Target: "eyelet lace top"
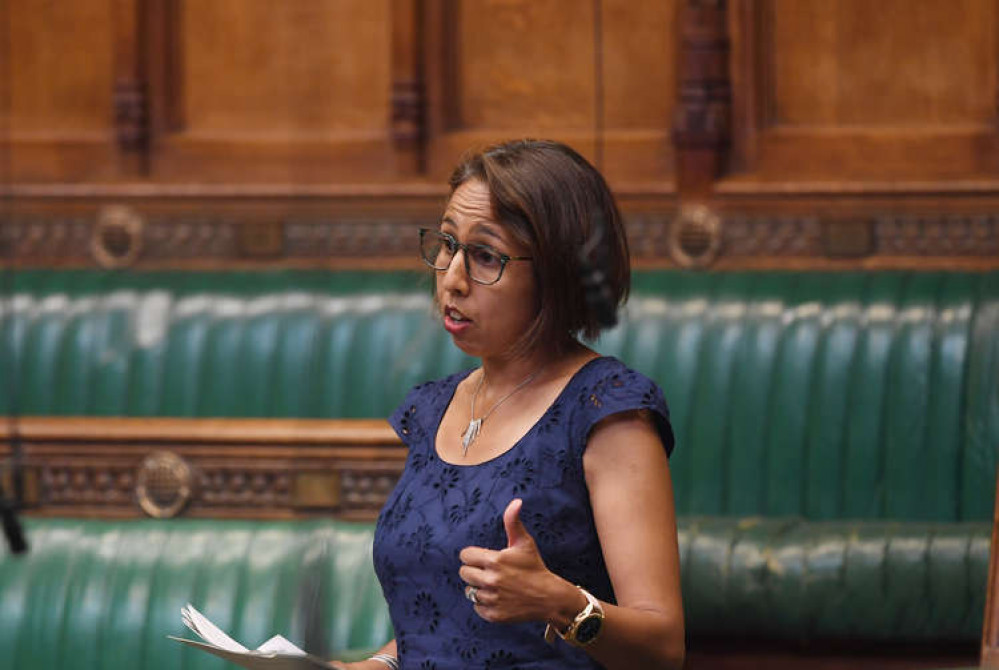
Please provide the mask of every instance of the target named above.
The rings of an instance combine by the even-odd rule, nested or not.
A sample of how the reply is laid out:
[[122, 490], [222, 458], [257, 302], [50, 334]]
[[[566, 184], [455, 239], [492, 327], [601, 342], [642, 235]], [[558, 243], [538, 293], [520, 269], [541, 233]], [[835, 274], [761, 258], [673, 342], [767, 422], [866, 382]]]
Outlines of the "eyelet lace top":
[[511, 449], [484, 463], [468, 466], [446, 463], [436, 455], [435, 440], [439, 425], [458, 385], [472, 370], [414, 387], [389, 420], [409, 450], [404, 472], [378, 518], [374, 542], [374, 563], [391, 615], [402, 669], [409, 670], [526, 669], [600, 668], [586, 653], [559, 641], [552, 647], [543, 641], [545, 623], [493, 624], [481, 619], [464, 596], [458, 552], [471, 545], [500, 550], [508, 544], [501, 516], [512, 498], [523, 498], [521, 520], [536, 542], [547, 567], [570, 582], [581, 585], [602, 600], [613, 603], [615, 599], [597, 535], [583, 471], [583, 455], [592, 427], [610, 414], [649, 409], [668, 455], [674, 444], [663, 394], [654, 382], [615, 359], [606, 356], [590, 361], [576, 373], [547, 411]]

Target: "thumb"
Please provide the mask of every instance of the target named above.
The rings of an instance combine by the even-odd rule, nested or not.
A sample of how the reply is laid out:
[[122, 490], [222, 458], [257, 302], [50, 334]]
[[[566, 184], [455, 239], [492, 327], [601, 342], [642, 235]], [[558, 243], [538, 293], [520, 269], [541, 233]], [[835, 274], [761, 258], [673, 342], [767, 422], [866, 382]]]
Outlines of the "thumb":
[[503, 517], [504, 526], [508, 540], [508, 547], [522, 546], [526, 543], [533, 543], [533, 539], [523, 524], [520, 518], [520, 514], [523, 504], [522, 499], [517, 498], [510, 502], [504, 512]]

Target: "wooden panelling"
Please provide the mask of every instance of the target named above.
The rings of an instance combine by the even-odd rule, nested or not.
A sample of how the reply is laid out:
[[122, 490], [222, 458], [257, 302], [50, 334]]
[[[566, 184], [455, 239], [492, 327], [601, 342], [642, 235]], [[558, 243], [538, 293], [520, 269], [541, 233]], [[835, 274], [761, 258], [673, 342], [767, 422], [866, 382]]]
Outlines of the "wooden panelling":
[[602, 116], [599, 135], [603, 146], [599, 161], [605, 176], [621, 190], [668, 190], [673, 188], [675, 155], [670, 135], [670, 125], [676, 97], [676, 60], [679, 8], [679, 2], [672, 0], [650, 3], [634, 2], [630, 0], [603, 0], [601, 4], [600, 59], [602, 70], [600, 77]]
[[114, 84], [113, 40], [113, 4], [107, 0], [81, 0], [68, 3], [27, 0], [5, 0], [5, 14], [10, 18], [5, 41], [8, 52], [0, 56], [6, 62], [3, 75], [9, 78], [6, 102], [8, 114], [6, 127], [10, 136], [0, 138], [0, 152], [9, 152], [10, 178], [20, 181], [47, 182], [103, 181], [115, 177], [118, 167], [113, 126], [112, 91]]
[[735, 113], [731, 175], [734, 180], [785, 181], [942, 181], [973, 178], [993, 178], [999, 163], [996, 126], [997, 44], [997, 3], [993, 0], [959, 0], [943, 3], [932, 0], [838, 0], [834, 2], [802, 2], [798, 0], [736, 0], [731, 11]]
[[428, 80], [431, 109], [428, 176], [441, 180], [466, 149], [513, 137], [548, 137], [565, 141], [607, 170], [608, 178], [625, 190], [671, 191], [672, 187], [672, 153], [669, 140], [669, 122], [674, 96], [676, 2], [639, 3], [611, 0], [569, 2], [565, 0], [440, 0], [428, 4]]
[[184, 100], [167, 132], [158, 138], [153, 158], [153, 176], [163, 180], [226, 182], [262, 181], [283, 182], [375, 181], [391, 178], [393, 169], [389, 127], [391, 82], [391, 9], [388, 1], [350, 0], [299, 0], [283, 3], [248, 3], [241, 0], [219, 0], [208, 3], [174, 1], [179, 3], [177, 47], [181, 55], [177, 76]]

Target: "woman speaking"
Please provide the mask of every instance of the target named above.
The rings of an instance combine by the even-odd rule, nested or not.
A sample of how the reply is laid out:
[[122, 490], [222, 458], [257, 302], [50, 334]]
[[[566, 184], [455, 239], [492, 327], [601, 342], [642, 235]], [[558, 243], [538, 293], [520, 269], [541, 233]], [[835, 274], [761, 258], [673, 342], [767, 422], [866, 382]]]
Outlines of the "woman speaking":
[[602, 176], [574, 150], [556, 142], [527, 140], [504, 143], [466, 157], [451, 174], [450, 195], [438, 226], [420, 231], [420, 254], [436, 274], [435, 304], [444, 327], [461, 350], [480, 359], [482, 366], [414, 387], [389, 420], [409, 450], [404, 472], [378, 519], [373, 557], [397, 636], [369, 660], [337, 667], [416, 670], [616, 668], [680, 668], [684, 657], [684, 634], [674, 505], [668, 462], [674, 441], [662, 392], [651, 380], [613, 358], [602, 357], [582, 343], [598, 335], [601, 323], [581, 281], [584, 250], [594, 235], [600, 235], [607, 294], [616, 307], [627, 297], [630, 273], [627, 244], [619, 212]]

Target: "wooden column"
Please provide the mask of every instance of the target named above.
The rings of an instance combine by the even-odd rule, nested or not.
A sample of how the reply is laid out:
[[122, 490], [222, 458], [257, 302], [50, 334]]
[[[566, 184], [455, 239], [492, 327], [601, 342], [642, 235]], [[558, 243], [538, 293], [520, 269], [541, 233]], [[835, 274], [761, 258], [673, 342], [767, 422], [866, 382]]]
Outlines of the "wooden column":
[[425, 147], [426, 137], [423, 19], [423, 4], [421, 0], [392, 0], [392, 119], [391, 130], [397, 158], [397, 171], [400, 176], [412, 176], [425, 173], [426, 165]]
[[701, 200], [710, 195], [714, 181], [720, 174], [729, 140], [730, 118], [729, 40], [727, 33], [727, 0], [687, 0], [682, 10], [682, 37], [680, 53], [679, 96], [673, 127], [673, 140], [676, 148], [678, 189], [681, 200]]
[[149, 93], [148, 106], [149, 151], [152, 159], [157, 139], [169, 133], [182, 130], [184, 126], [184, 103], [182, 73], [183, 63], [182, 20], [183, 8], [180, 0], [144, 0], [145, 8], [144, 52], [145, 62], [145, 76]]
[[119, 173], [127, 178], [148, 174], [149, 122], [148, 87], [144, 46], [146, 1], [142, 0], [114, 0], [114, 62], [115, 74], [113, 96], [114, 124], [119, 155]]

